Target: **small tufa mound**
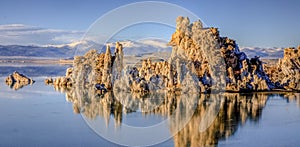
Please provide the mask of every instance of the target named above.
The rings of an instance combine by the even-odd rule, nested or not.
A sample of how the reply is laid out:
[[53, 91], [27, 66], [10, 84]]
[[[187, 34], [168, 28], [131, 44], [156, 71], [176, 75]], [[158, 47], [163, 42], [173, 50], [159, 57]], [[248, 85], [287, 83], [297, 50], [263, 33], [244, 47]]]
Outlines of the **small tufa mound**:
[[50, 85], [53, 84], [53, 79], [51, 78], [47, 78], [49, 79], [45, 79], [44, 81], [46, 85]]
[[73, 83], [72, 74], [73, 70], [72, 68], [68, 68], [66, 71], [66, 75], [63, 77], [58, 77], [54, 79], [52, 78], [48, 78], [44, 80], [44, 83], [47, 85], [53, 85], [55, 89], [55, 90], [63, 92], [72, 89]]
[[30, 84], [31, 86], [35, 81], [33, 79], [29, 78], [26, 76], [16, 71], [14, 72], [12, 73], [14, 74], [10, 74], [5, 80], [6, 85], [7, 85], [12, 89], [17, 90], [25, 86]]

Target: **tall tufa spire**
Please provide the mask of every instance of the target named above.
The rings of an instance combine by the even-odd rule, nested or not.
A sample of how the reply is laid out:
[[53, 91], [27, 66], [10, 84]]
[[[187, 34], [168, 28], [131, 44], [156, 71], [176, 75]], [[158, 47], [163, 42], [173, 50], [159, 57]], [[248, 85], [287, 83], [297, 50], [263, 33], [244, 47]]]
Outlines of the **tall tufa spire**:
[[106, 50], [105, 57], [107, 55], [111, 56], [110, 46], [108, 45], [106, 45]]

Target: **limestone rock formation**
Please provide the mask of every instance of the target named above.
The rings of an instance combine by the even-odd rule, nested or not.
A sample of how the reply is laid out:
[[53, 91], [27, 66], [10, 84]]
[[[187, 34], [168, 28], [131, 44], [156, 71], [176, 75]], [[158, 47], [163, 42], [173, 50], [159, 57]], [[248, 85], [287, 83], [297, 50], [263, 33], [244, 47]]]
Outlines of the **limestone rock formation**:
[[[173, 47], [170, 63], [174, 64], [174, 59], [180, 60], [193, 75], [196, 75], [197, 79], [200, 81], [198, 87], [202, 87], [201, 92], [217, 89], [224, 89], [227, 91], [238, 92], [263, 91], [267, 91], [275, 89], [292, 90], [299, 90], [299, 79], [300, 77], [299, 72], [300, 68], [299, 55], [298, 49], [292, 48], [285, 49], [283, 59], [279, 61], [276, 71], [271, 73], [274, 74], [281, 75], [280, 79], [272, 78], [269, 77], [268, 70], [264, 69], [264, 65], [259, 56], [249, 59], [245, 53], [240, 51], [237, 43], [233, 40], [226, 37], [221, 37], [217, 28], [202, 28], [201, 23], [197, 22], [190, 24], [188, 18], [178, 17], [177, 22], [177, 27], [175, 32], [172, 36], [171, 40], [169, 44]], [[225, 87], [223, 80], [226, 74], [226, 85]], [[182, 75], [179, 71], [176, 75]], [[177, 71], [178, 69], [182, 67], [177, 66]], [[176, 79], [182, 79], [180, 77]]]
[[[225, 70], [224, 66], [219, 66], [222, 62], [221, 53], [219, 49], [219, 45], [215, 37], [210, 29], [204, 29], [200, 21], [190, 24], [189, 19], [182, 17], [178, 17], [176, 31], [172, 36], [171, 40], [169, 43], [173, 48], [171, 56], [168, 61], [153, 62], [149, 59], [142, 60], [141, 67], [130, 67], [125, 69], [124, 77], [115, 83], [114, 88], [117, 90], [124, 90], [131, 89], [131, 91], [142, 92], [154, 92], [160, 90], [191, 92], [196, 93], [209, 91], [213, 86], [214, 88], [221, 87], [225, 87], [225, 72], [219, 72]], [[211, 80], [215, 78], [215, 81]], [[220, 58], [213, 58], [218, 57]]]
[[[131, 89], [131, 91], [146, 92], [164, 89], [173, 91], [180, 90], [185, 93], [187, 89], [194, 92], [209, 92], [213, 90], [224, 90], [234, 92], [268, 91], [275, 89], [280, 89], [287, 90], [291, 87], [296, 86], [299, 81], [295, 80], [292, 81], [289, 87], [277, 84], [278, 80], [271, 79], [266, 73], [263, 62], [261, 61], [259, 56], [249, 59], [245, 53], [240, 51], [237, 43], [233, 40], [226, 37], [221, 37], [217, 28], [203, 28], [201, 22], [197, 21], [193, 23], [190, 23], [189, 19], [184, 17], [178, 17], [176, 21], [176, 30], [169, 43], [173, 48], [171, 56], [168, 61], [154, 62], [148, 59], [142, 61], [141, 67], [125, 68], [125, 78], [120, 82], [119, 80], [115, 88], [122, 87], [119, 89]], [[293, 71], [284, 71], [286, 72], [295, 73], [295, 69], [299, 69], [297, 60], [299, 56], [290, 53], [291, 51], [287, 53], [294, 59], [288, 63], [284, 59], [284, 64], [296, 64], [292, 67]], [[293, 78], [292, 75], [286, 79], [291, 80], [297, 78], [297, 74]], [[189, 87], [185, 88], [187, 84]], [[185, 86], [181, 85], [185, 83]]]
[[[65, 77], [60, 77], [52, 81], [54, 85], [71, 87], [75, 85], [85, 87], [93, 86], [97, 91], [106, 92], [112, 90], [143, 93], [145, 94], [165, 90], [174, 92], [176, 91], [198, 93], [203, 93], [224, 91], [235, 92], [268, 91], [276, 89], [287, 90], [300, 90], [299, 77], [299, 54], [298, 49], [292, 48], [285, 49], [284, 58], [280, 60], [277, 67], [270, 68], [261, 61], [259, 56], [249, 59], [245, 53], [240, 51], [238, 45], [235, 40], [225, 37], [221, 37], [218, 28], [204, 28], [200, 20], [190, 24], [189, 18], [179, 16], [176, 21], [176, 30], [172, 36], [169, 43], [172, 47], [172, 52], [170, 58], [166, 61], [153, 61], [149, 59], [142, 60], [140, 64], [134, 65], [124, 65], [123, 60], [124, 57], [122, 44], [116, 43], [114, 54], [111, 53], [110, 46], [107, 46], [105, 53], [99, 53], [95, 50], [90, 50], [83, 56], [76, 56], [74, 59], [73, 67], [68, 69]], [[50, 79], [44, 82], [49, 83]]]
[[83, 88], [88, 87], [93, 87], [97, 90], [103, 92], [112, 89], [113, 80], [120, 78], [123, 66], [123, 48], [121, 44], [117, 42], [116, 44], [115, 53], [111, 54], [110, 46], [106, 46], [106, 52], [98, 54], [96, 50], [91, 50], [87, 52], [84, 56], [74, 56], [73, 67], [67, 69], [65, 77], [58, 77], [53, 80], [52, 78], [46, 79], [45, 82], [47, 84], [52, 84], [58, 89], [63, 89], [57, 87], [61, 87], [70, 89], [74, 87], [79, 87]]
[[30, 84], [31, 86], [35, 81], [33, 79], [29, 78], [26, 76], [16, 71], [14, 72], [8, 76], [5, 80], [6, 85], [7, 85], [11, 88], [15, 90], [17, 90], [25, 86]]

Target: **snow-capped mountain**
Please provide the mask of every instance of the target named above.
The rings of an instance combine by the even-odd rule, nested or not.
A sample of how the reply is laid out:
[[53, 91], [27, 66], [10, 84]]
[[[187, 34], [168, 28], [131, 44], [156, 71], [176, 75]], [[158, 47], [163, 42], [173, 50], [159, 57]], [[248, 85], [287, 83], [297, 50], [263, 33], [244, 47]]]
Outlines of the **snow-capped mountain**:
[[[136, 41], [128, 40], [118, 41], [123, 45], [124, 49], [124, 51], [123, 49], [125, 55], [138, 55], [147, 53], [160, 52], [171, 52], [171, 47], [167, 45], [168, 42], [160, 40], [154, 39], [148, 39], [146, 40], [142, 40]], [[69, 44], [61, 45], [55, 47], [57, 47], [70, 48], [75, 50], [75, 54], [78, 55], [82, 55], [91, 49], [96, 49], [100, 53], [104, 53], [106, 50], [106, 45], [109, 45], [111, 49], [112, 54], [113, 53], [115, 48], [115, 42], [110, 42], [105, 44], [99, 44], [95, 42], [91, 41], [87, 41], [85, 40], [83, 41], [73, 42]]]
[[240, 51], [247, 53], [245, 54], [250, 58], [256, 56], [260, 56], [262, 58], [267, 58], [271, 59], [271, 58], [275, 59], [276, 58], [282, 58], [283, 56], [283, 52], [284, 48], [274, 48], [276, 47], [271, 48], [267, 48], [251, 47], [240, 47]]
[[[68, 44], [53, 45], [35, 46], [13, 45], [0, 45], [0, 56], [7, 56], [30, 57], [39, 57], [60, 58], [69, 58], [75, 55], [82, 55], [86, 52], [91, 49], [96, 49], [100, 53], [106, 51], [106, 45], [102, 45], [92, 41], [82, 40], [80, 41], [72, 42]], [[167, 42], [165, 41], [153, 39], [149, 40], [132, 41], [130, 40], [120, 41], [124, 48], [124, 55], [138, 55], [146, 53], [159, 52], [166, 52], [171, 51], [171, 47], [167, 46]], [[107, 45], [110, 45], [113, 53], [114, 51], [115, 43], [107, 43]]]
[[[160, 40], [150, 39], [146, 40], [132, 41], [128, 40], [124, 41], [120, 41], [124, 48], [123, 50], [125, 55], [138, 55], [151, 53], [162, 52], [171, 52], [172, 48], [166, 44], [168, 43], [168, 42]], [[115, 46], [115, 43], [108, 43], [108, 45], [110, 45], [113, 50]], [[103, 49], [102, 51], [104, 51]]]

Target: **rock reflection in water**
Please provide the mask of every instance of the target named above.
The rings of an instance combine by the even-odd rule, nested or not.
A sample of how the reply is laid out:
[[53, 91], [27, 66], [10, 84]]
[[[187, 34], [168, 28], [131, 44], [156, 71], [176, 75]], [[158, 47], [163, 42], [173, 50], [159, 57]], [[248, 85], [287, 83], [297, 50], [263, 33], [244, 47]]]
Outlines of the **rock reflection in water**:
[[300, 93], [286, 93], [281, 95], [288, 101], [286, 102], [295, 101], [296, 102], [298, 107], [300, 107]]
[[[188, 107], [194, 107], [192, 102], [178, 102], [183, 98], [181, 94], [164, 92], [150, 95], [141, 95], [137, 93], [127, 93], [117, 92], [113, 93], [109, 92], [103, 95], [97, 94], [97, 91], [92, 88], [85, 89], [56, 89], [66, 93], [66, 100], [73, 103], [73, 107], [74, 113], [82, 113], [87, 119], [94, 119], [99, 116], [105, 119], [107, 125], [108, 125], [112, 114], [116, 127], [120, 127], [122, 123], [122, 118], [125, 113], [133, 113], [140, 110], [145, 115], [151, 114], [174, 118], [169, 123], [169, 128], [171, 133], [175, 133], [174, 138], [174, 145], [179, 147], [184, 146], [199, 146], [216, 145], [220, 139], [225, 139], [231, 136], [237, 131], [238, 127], [245, 124], [247, 120], [255, 122], [259, 121], [260, 117], [268, 99], [275, 94], [257, 93], [242, 94], [238, 93], [224, 93], [221, 97], [215, 94], [202, 94], [197, 98], [193, 99], [197, 101], [194, 112], [187, 112], [181, 109], [181, 104], [192, 105]], [[278, 95], [283, 96], [289, 101], [293, 100], [297, 101], [300, 107], [300, 98], [299, 94], [287, 93], [289, 94], [276, 94]], [[186, 124], [184, 119], [185, 115], [190, 115], [192, 116]], [[192, 99], [191, 95], [184, 95], [187, 96]], [[185, 127], [181, 128], [182, 124]], [[203, 130], [203, 125], [205, 126]]]
[[[243, 126], [246, 122], [248, 120], [256, 122], [261, 118], [262, 110], [265, 106], [268, 99], [275, 96], [283, 97], [288, 101], [297, 101], [298, 106], [300, 106], [300, 93], [281, 93], [276, 94], [258, 93], [245, 94], [233, 93], [224, 93], [224, 103], [221, 104], [220, 110], [217, 116], [211, 125], [203, 133], [197, 129], [200, 125], [201, 119], [203, 119], [203, 114], [211, 105], [208, 106], [203, 103], [198, 103], [198, 106], [193, 116], [187, 125], [179, 132], [174, 136], [174, 145], [179, 147], [184, 146], [193, 146], [197, 147], [200, 146], [217, 145], [219, 140], [228, 138], [236, 132], [239, 126]], [[200, 101], [204, 97], [212, 97], [212, 95], [201, 95]], [[173, 129], [171, 126], [171, 130]]]
[[[237, 129], [239, 125], [243, 125], [247, 119], [254, 121], [258, 121], [261, 115], [262, 110], [265, 105], [269, 95], [261, 94], [250, 94], [244, 95], [236, 93], [225, 93], [224, 96], [224, 102], [221, 104], [219, 112], [214, 120], [210, 126], [204, 131], [200, 131], [199, 129], [204, 113], [214, 104], [206, 105], [204, 101], [203, 103], [199, 103], [197, 108], [192, 118], [186, 126], [179, 132], [174, 136], [174, 145], [179, 147], [180, 146], [199, 146], [216, 145], [219, 139], [226, 138], [234, 134]], [[212, 95], [201, 95], [201, 99], [205, 98], [212, 97]], [[171, 131], [173, 128], [171, 125]]]

